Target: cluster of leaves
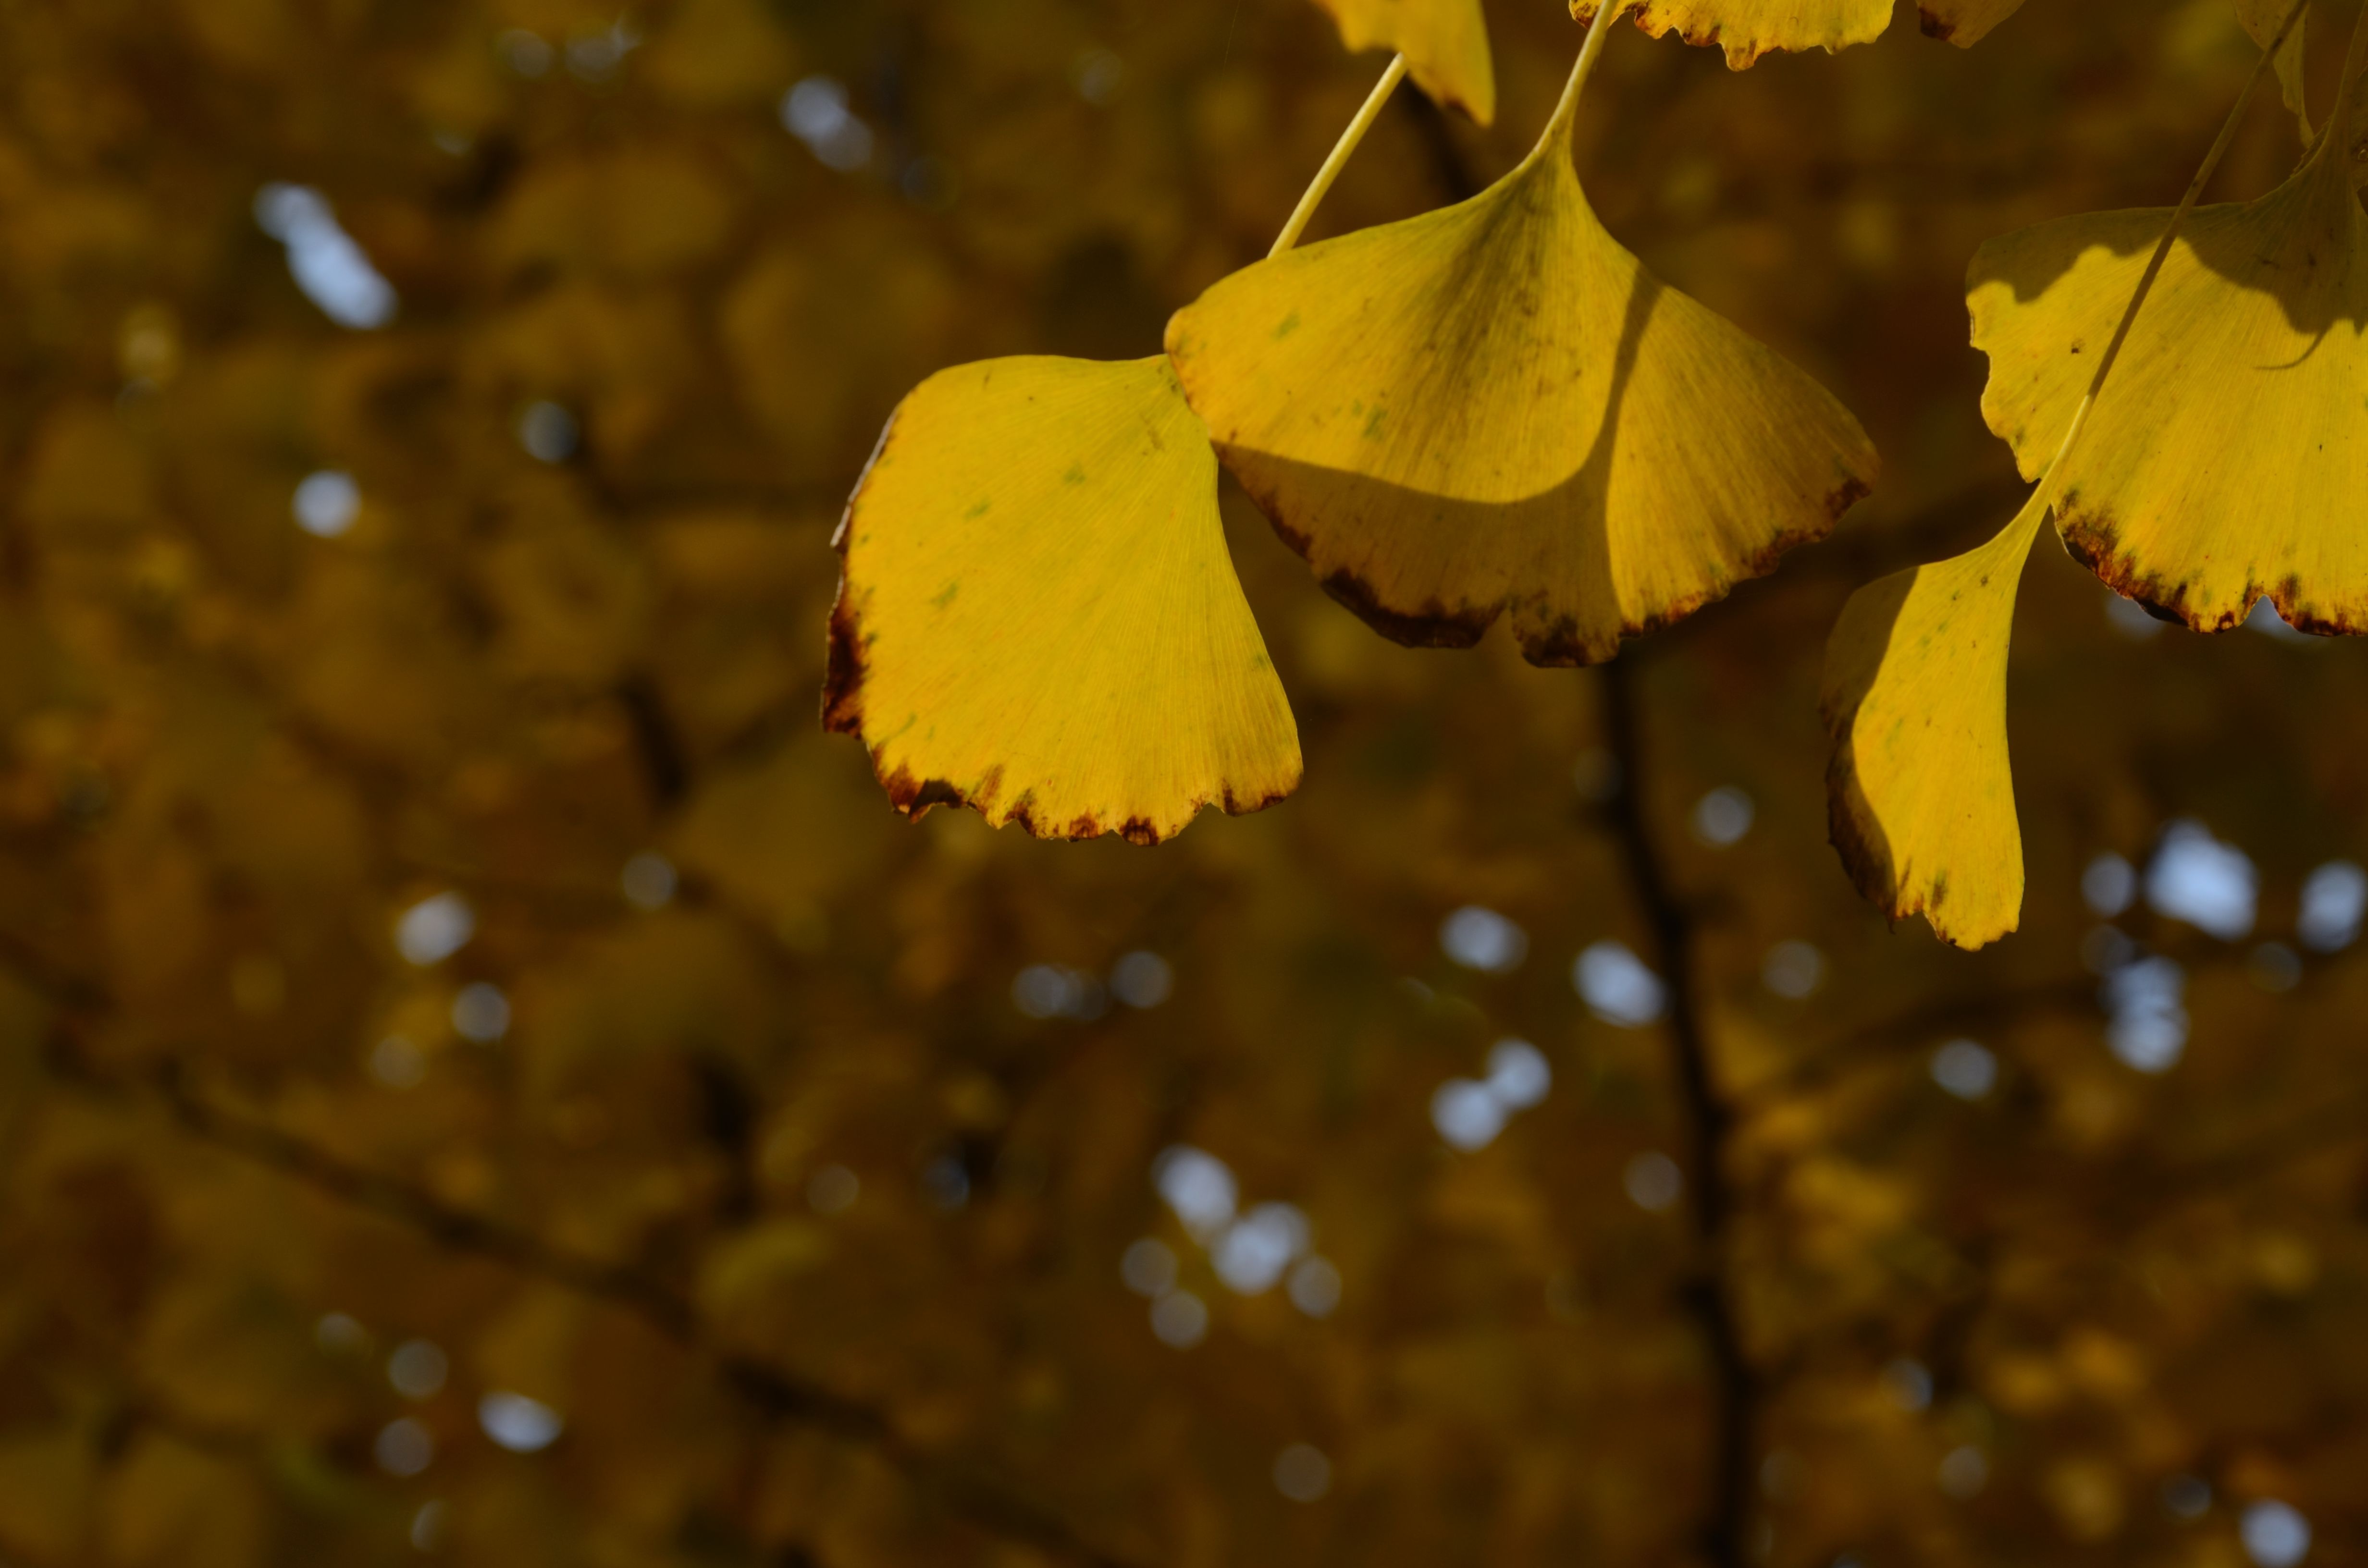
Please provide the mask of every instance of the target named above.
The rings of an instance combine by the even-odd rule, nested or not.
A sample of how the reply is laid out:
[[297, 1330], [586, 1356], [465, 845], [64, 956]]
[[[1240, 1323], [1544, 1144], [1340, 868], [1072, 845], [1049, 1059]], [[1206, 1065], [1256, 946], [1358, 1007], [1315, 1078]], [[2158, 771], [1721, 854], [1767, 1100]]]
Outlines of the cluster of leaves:
[[[1643, 268], [1588, 208], [1567, 146], [1577, 100], [1606, 23], [1632, 8], [1645, 31], [1721, 46], [1736, 70], [1768, 52], [1870, 42], [1891, 20], [1885, 0], [1630, 0], [1573, 10], [1592, 27], [1564, 100], [1531, 155], [1484, 194], [1444, 210], [1294, 252], [1298, 217], [1268, 261], [1222, 281], [1169, 323], [1167, 358], [1130, 367], [1016, 361], [943, 373], [902, 406], [847, 515], [826, 722], [864, 737], [900, 810], [956, 801], [1046, 835], [1159, 842], [1207, 804], [1256, 811], [1293, 790], [1302, 766], [1286, 703], [1225, 560], [1201, 434], [1330, 593], [1390, 638], [1416, 646], [1469, 647], [1507, 612], [1526, 658], [1542, 666], [1602, 663], [1627, 639], [1675, 623], [1826, 532], [1871, 487], [1878, 459], [1860, 426], [1823, 388]], [[2238, 626], [2265, 595], [2288, 624], [2328, 634], [2368, 630], [2368, 578], [2317, 519], [2361, 476], [2352, 437], [2354, 366], [2317, 344], [2357, 303], [2362, 213], [2352, 193], [2353, 64], [2318, 135], [2308, 136], [2302, 0], [2239, 0], [2237, 14], [2275, 67], [2309, 143], [2299, 169], [2272, 197], [2198, 215], [2143, 210], [2062, 221], [1986, 245], [1972, 268], [1975, 341], [1994, 362], [1983, 412], [2042, 489], [1999, 538], [1970, 555], [1870, 587], [1838, 629], [1827, 685], [1834, 837], [1861, 890], [1895, 918], [1923, 913], [1944, 940], [1977, 948], [2015, 928], [2024, 883], [2005, 737], [2005, 659], [2019, 569], [2044, 518], [2115, 590], [2202, 631]], [[1333, 6], [1348, 44], [1393, 46], [1419, 85], [1486, 122], [1496, 97], [1476, 0]], [[1926, 7], [1926, 30], [1969, 46], [2019, 7], [2013, 1]], [[2166, 259], [2172, 263], [2103, 421], [2075, 447], [2097, 395]], [[2228, 378], [2282, 372], [2233, 426], [2222, 411]]]
[[[1836, 540], [1598, 671], [1532, 670], [1501, 644], [1448, 659], [1370, 636], [1215, 472], [1209, 439], [1079, 411], [1064, 429], [1153, 464], [1109, 511], [1222, 530], [1127, 601], [1049, 587], [1107, 537], [1008, 540], [1038, 567], [1024, 628], [1095, 621], [1087, 647], [1172, 646], [1195, 593], [1265, 649], [1308, 767], [1295, 810], [1208, 822], [1156, 857], [1111, 842], [1051, 850], [960, 812], [897, 824], [857, 746], [815, 731], [840, 500], [897, 395], [939, 366], [1018, 354], [1146, 354], [1175, 308], [1316, 267], [1320, 242], [1245, 278], [1372, 82], [1313, 6], [787, 3], [421, 0], [0, 0], [0, 1559], [28, 1568], [431, 1562], [564, 1567], [1461, 1562], [2239, 1562], [2248, 1509], [2291, 1505], [2331, 1561], [2360, 1542], [2363, 1165], [2358, 960], [2289, 941], [2312, 867], [2367, 856], [2368, 768], [2327, 721], [2368, 700], [2340, 654], [2268, 637], [2125, 639], [2089, 576], [2044, 551], [2025, 572], [2010, 677], [2035, 867], [2024, 938], [1967, 960], [1886, 934], [1819, 842], [1817, 648], [1855, 584], [1975, 539], [2020, 485], [1974, 411], [1957, 275], [1983, 236], [2178, 187], [2254, 59], [2220, 1], [2034, 0], [1978, 51], [1903, 38], [1728, 77], [1717, 52], [1623, 43], [1565, 120], [1600, 228], [1518, 131], [1549, 119], [1576, 36], [1560, 5], [1492, 6], [1499, 131], [1392, 102], [1327, 199], [1318, 233], [1412, 220], [1433, 264], [1464, 266], [1435, 209], [1504, 169], [1593, 278], [1668, 280], [1639, 337], [1772, 364], [1709, 309], [1838, 389], [1895, 462]], [[2108, 852], [2148, 869], [2166, 822], [2192, 814], [2257, 858], [2253, 930], [2196, 928], [2167, 896], [2100, 915], [2073, 872]], [[1241, 1212], [1292, 1205], [1338, 1296], [1219, 1268], [1224, 1233], [1167, 1204], [1154, 1176], [1178, 1144], [1223, 1159]], [[2184, 979], [2178, 1070], [2142, 1074], [2113, 1054], [2098, 990], [2134, 945]], [[290, 272], [291, 213], [364, 256], [395, 304], [370, 328], [328, 315]], [[1508, 1035], [1552, 1069], [1486, 1144], [1433, 1102], [1478, 1092]], [[2227, 166], [2264, 189], [2292, 164], [2292, 120], [2251, 120]], [[1192, 421], [1153, 362], [1097, 384]], [[979, 482], [1061, 490], [1008, 439]], [[1090, 722], [1183, 731], [1176, 695]], [[1629, 983], [1602, 1008], [1572, 983], [1583, 953]], [[1440, 932], [1467, 904], [1499, 912], [1486, 949]], [[1320, 522], [1338, 492], [1275, 462]], [[943, 670], [1037, 655], [980, 642]], [[974, 613], [997, 556], [939, 609]]]

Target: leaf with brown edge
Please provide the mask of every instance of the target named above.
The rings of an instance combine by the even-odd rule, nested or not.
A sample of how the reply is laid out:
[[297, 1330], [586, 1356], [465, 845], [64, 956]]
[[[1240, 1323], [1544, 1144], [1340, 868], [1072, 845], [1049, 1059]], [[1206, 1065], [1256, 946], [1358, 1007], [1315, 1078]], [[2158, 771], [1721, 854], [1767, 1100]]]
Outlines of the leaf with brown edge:
[[1918, 13], [1923, 32], [1963, 48], [1971, 46], [2021, 8], [2025, 0], [1922, 0]]
[[2008, 653], [2021, 571], [2045, 508], [2044, 490], [1991, 541], [1964, 555], [1890, 575], [1853, 594], [1828, 643], [1820, 707], [1832, 745], [1827, 781], [1831, 838], [1860, 892], [1895, 921], [1921, 914], [1940, 938], [1962, 949], [1978, 949], [2012, 931], [2019, 923], [2025, 877], [2005, 725]]
[[1479, 0], [1315, 0], [1337, 23], [1346, 47], [1353, 51], [1382, 48], [1405, 55], [1411, 78], [1433, 101], [1459, 108], [1479, 125], [1493, 123], [1497, 95], [1494, 68], [1485, 18]]
[[1587, 203], [1567, 151], [1568, 99], [1537, 148], [1518, 169], [1477, 198], [1455, 207], [1282, 254], [1222, 281], [1170, 322], [1167, 343], [1188, 395], [1213, 431], [1221, 457], [1328, 590], [1387, 636], [1412, 645], [1470, 646], [1503, 614], [1532, 664], [1600, 663], [1627, 638], [1672, 623], [1772, 567], [1785, 549], [1823, 536], [1873, 480], [1878, 458], [1854, 418], [1816, 381], [1696, 301], [1659, 282], [1606, 232]]
[[[1797, 51], [1816, 48], [1831, 52], [1877, 39], [1890, 24], [1892, 0], [1640, 0], [1632, 6], [1636, 25], [1656, 39], [1675, 31], [1690, 45], [1723, 47], [1730, 69], [1747, 69], [1761, 55], [1774, 51]], [[1591, 19], [1600, 6], [1586, 0], [1572, 0], [1572, 14], [1584, 22]]]
[[[2352, 192], [2347, 139], [2326, 134], [2286, 184], [2257, 201], [2197, 209], [2172, 250], [2083, 442], [2065, 465], [2056, 520], [2069, 548], [2113, 588], [2203, 631], [2234, 628], [2264, 596], [2291, 625], [2328, 634], [2368, 631], [2368, 539], [2355, 523], [2368, 488], [2368, 222]], [[2147, 210], [2068, 217], [1990, 242], [1975, 256], [1969, 278], [1975, 344], [1991, 358], [1983, 411], [1992, 429], [2011, 443], [2025, 476], [2037, 476], [2080, 399], [2169, 214]]]
[[1292, 792], [1302, 775], [1296, 725], [1226, 552], [1206, 430], [1182, 398], [1165, 358], [1117, 364], [1030, 357], [963, 366], [933, 375], [899, 405], [838, 530], [844, 574], [831, 621], [825, 723], [862, 738], [895, 805], [915, 815], [939, 802], [972, 805], [996, 825], [1016, 820], [1040, 837], [1091, 838], [1112, 831], [1141, 844], [1171, 838], [1205, 805], [1255, 812]]

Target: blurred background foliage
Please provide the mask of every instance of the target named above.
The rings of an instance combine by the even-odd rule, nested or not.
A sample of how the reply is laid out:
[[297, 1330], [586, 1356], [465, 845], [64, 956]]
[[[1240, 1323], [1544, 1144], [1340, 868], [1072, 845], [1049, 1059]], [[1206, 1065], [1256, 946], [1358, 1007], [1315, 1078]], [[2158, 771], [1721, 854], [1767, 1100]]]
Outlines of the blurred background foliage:
[[[894, 399], [933, 368], [996, 353], [1152, 354], [1167, 313], [1262, 251], [1376, 73], [1302, 0], [0, 0], [0, 1560], [19, 1568], [340, 1564], [1472, 1563], [2351, 1562], [2368, 1553], [2368, 1105], [2361, 651], [2256, 627], [2208, 641], [2132, 616], [2053, 547], [2033, 557], [2015, 642], [2011, 726], [2032, 878], [2023, 934], [1969, 958], [1864, 909], [1826, 846], [1815, 685], [1825, 635], [1852, 586], [1985, 538], [2020, 497], [2007, 449], [1983, 430], [1961, 279], [1979, 241], [2051, 215], [2175, 199], [2253, 60], [2225, 0], [2036, 0], [1972, 52], [1896, 28], [1875, 47], [1725, 71], [1717, 53], [1620, 34], [1581, 112], [1581, 172], [1610, 228], [1659, 272], [1814, 370], [1867, 422], [1888, 468], [1835, 540], [1601, 672], [1391, 647], [1327, 600], [1237, 494], [1224, 503], [1237, 563], [1304, 728], [1306, 787], [1262, 816], [1205, 819], [1168, 848], [1042, 845], [944, 811], [908, 825], [816, 710], [837, 512]], [[1316, 234], [1411, 214], [1476, 188], [1527, 150], [1579, 43], [1561, 0], [1489, 0], [1503, 108], [1486, 133], [1402, 95], [1318, 217]], [[2292, 166], [2293, 119], [2260, 102], [2214, 192], [2253, 196]], [[2312, 16], [2322, 114], [2353, 6], [2326, 0]]]

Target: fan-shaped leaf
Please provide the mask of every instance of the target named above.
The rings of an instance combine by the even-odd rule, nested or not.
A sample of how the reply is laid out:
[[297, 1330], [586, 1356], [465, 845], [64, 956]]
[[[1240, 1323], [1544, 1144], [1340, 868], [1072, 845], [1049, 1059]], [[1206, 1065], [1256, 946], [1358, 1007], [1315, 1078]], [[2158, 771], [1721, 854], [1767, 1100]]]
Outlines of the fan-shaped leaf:
[[1861, 892], [1895, 921], [1921, 913], [1941, 938], [1963, 949], [1979, 948], [2016, 928], [2025, 882], [2006, 729], [2007, 665], [2013, 612], [2024, 562], [2045, 509], [2044, 491], [1993, 540], [1966, 554], [1885, 577], [1853, 595], [1829, 642], [1821, 706], [1834, 747], [1827, 778], [1831, 835]]
[[1385, 49], [1403, 54], [1415, 83], [1435, 101], [1458, 108], [1482, 126], [1493, 122], [1496, 106], [1496, 85], [1489, 42], [1479, 0], [1315, 0], [1335, 19], [1349, 50]]
[[1606, 233], [1586, 202], [1566, 146], [1568, 102], [1530, 159], [1487, 192], [1460, 206], [1281, 255], [1221, 282], [1171, 322], [1167, 340], [1187, 392], [1217, 437], [1221, 456], [1332, 593], [1390, 637], [1417, 645], [1469, 646], [1505, 611], [1529, 659], [1544, 665], [1609, 659], [1622, 640], [1676, 620], [1771, 566], [1787, 547], [1821, 536], [1872, 480], [1878, 459], [1850, 413], [1812, 379], [1700, 304], [1657, 281]]
[[[1635, 23], [1656, 39], [1675, 30], [1691, 45], [1723, 47], [1731, 69], [1747, 69], [1762, 54], [1774, 51], [1798, 51], [1818, 47], [1832, 52], [1853, 44], [1870, 42], [1882, 34], [1892, 17], [1892, 0], [1643, 0], [1634, 6]], [[1592, 17], [1599, 6], [1585, 0], [1573, 0], [1572, 14], [1583, 20]]]
[[825, 723], [863, 738], [896, 805], [915, 814], [939, 801], [973, 805], [996, 825], [1016, 819], [1037, 835], [1081, 838], [1113, 831], [1144, 844], [1173, 836], [1204, 805], [1255, 811], [1291, 792], [1302, 774], [1295, 725], [1225, 551], [1205, 428], [1184, 402], [1165, 359], [1116, 364], [1019, 358], [959, 367], [928, 380], [899, 406], [838, 531], [845, 573], [832, 622]]
[[[2356, 525], [2368, 470], [2368, 222], [2351, 190], [2346, 139], [2328, 135], [2284, 186], [2255, 202], [2198, 209], [2172, 251], [2082, 447], [2067, 460], [2056, 519], [2071, 550], [2116, 589], [2207, 631], [2233, 627], [2266, 595], [2290, 624], [2327, 633], [2368, 631], [2368, 536]], [[1983, 409], [1992, 429], [2011, 442], [2025, 475], [2036, 477], [2076, 406], [2169, 214], [2152, 210], [2070, 217], [1991, 242], [1974, 259], [1970, 288], [1975, 342], [1992, 359]]]

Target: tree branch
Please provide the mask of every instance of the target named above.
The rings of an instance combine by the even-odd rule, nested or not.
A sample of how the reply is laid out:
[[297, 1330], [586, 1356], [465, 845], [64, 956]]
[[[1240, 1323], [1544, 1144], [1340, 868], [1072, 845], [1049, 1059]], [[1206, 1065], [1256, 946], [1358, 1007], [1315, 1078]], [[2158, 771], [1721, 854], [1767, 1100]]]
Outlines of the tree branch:
[[1946, 1035], [1987, 1025], [1999, 1025], [2044, 1013], [2098, 1013], [2100, 979], [2083, 972], [2006, 990], [1940, 999], [1843, 1034], [1793, 1062], [1754, 1082], [1739, 1098], [1738, 1109], [1746, 1117], [1827, 1085], [1861, 1067], [1897, 1062], [1900, 1050], [1921, 1048]]
[[1677, 892], [1646, 819], [1647, 799], [1643, 719], [1637, 704], [1635, 656], [1632, 651], [1604, 667], [1608, 741], [1620, 767], [1620, 786], [1605, 809], [1669, 990], [1668, 1033], [1688, 1125], [1692, 1216], [1699, 1256], [1684, 1298], [1705, 1344], [1714, 1381], [1715, 1415], [1711, 1439], [1711, 1492], [1701, 1535], [1702, 1549], [1713, 1568], [1744, 1568], [1752, 1559], [1746, 1538], [1751, 1512], [1759, 1381], [1746, 1354], [1724, 1267], [1735, 1198], [1725, 1167], [1736, 1116], [1716, 1085], [1699, 1003], [1694, 917]]
[[47, 1055], [51, 1076], [84, 1091], [118, 1101], [149, 1096], [162, 1103], [182, 1132], [200, 1143], [254, 1163], [361, 1210], [408, 1227], [449, 1251], [484, 1257], [631, 1312], [671, 1341], [712, 1362], [720, 1380], [767, 1420], [809, 1427], [878, 1453], [920, 1492], [951, 1511], [999, 1536], [1087, 1568], [1133, 1568], [1132, 1563], [1090, 1543], [1070, 1523], [973, 1464], [920, 1448], [905, 1437], [889, 1413], [711, 1342], [691, 1301], [649, 1272], [556, 1247], [531, 1233], [456, 1207], [398, 1179], [369, 1170], [244, 1112], [222, 1107], [193, 1085], [182, 1062], [169, 1062], [142, 1079], [109, 1075], [91, 1066], [61, 1034]]

